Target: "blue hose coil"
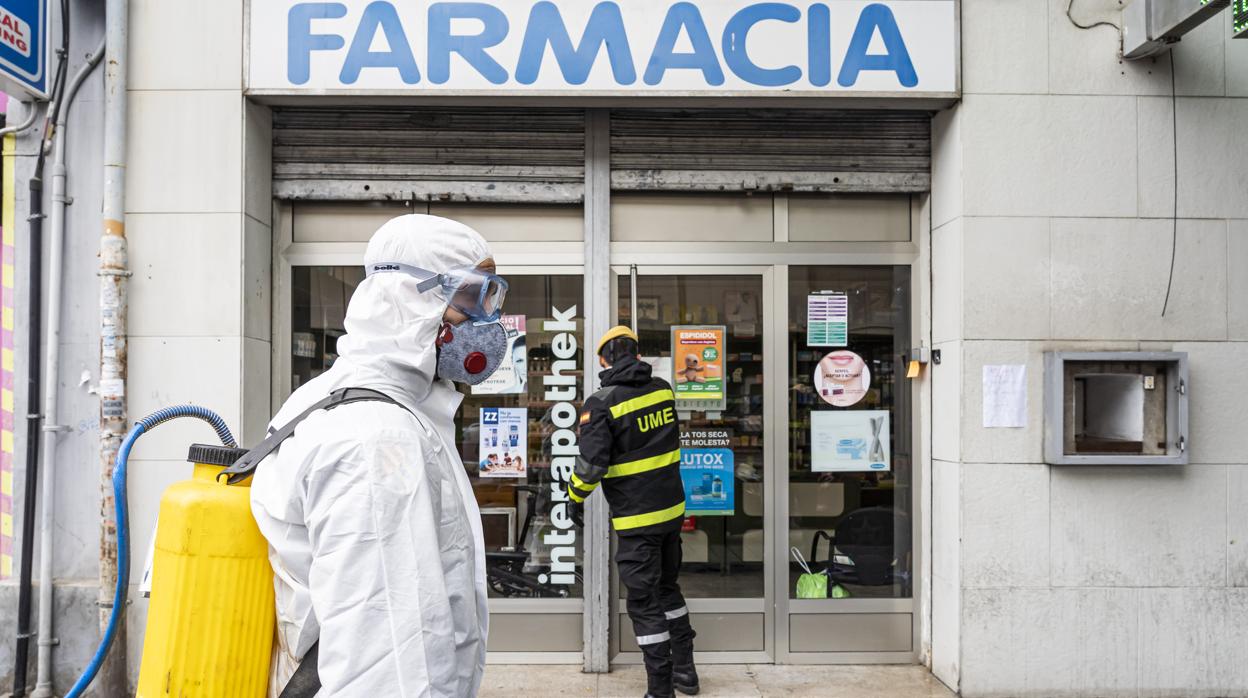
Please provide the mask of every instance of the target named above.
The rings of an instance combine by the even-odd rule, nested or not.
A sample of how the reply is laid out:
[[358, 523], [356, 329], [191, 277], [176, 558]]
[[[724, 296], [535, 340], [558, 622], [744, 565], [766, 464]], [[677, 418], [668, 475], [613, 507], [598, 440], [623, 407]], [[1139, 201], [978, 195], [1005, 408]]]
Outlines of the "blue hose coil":
[[128, 587], [130, 564], [127, 482], [128, 459], [134, 444], [140, 436], [163, 423], [182, 417], [193, 417], [204, 420], [214, 428], [225, 446], [235, 448], [237, 444], [224, 420], [211, 410], [193, 405], [181, 405], [160, 410], [138, 421], [126, 436], [119, 449], [112, 478], [115, 503], [115, 516], [117, 524], [118, 573], [112, 608], [106, 630], [91, 660], [65, 698], [79, 698], [92, 682], [98, 673], [115, 637], [126, 604], [125, 591]]
[[213, 427], [222, 443], [227, 447], [236, 448], [237, 444], [224, 420], [214, 412], [206, 408], [193, 405], [179, 405], [157, 411], [138, 421], [138, 424], [143, 426], [146, 431], [150, 431], [161, 424], [182, 417], [195, 417], [207, 422]]

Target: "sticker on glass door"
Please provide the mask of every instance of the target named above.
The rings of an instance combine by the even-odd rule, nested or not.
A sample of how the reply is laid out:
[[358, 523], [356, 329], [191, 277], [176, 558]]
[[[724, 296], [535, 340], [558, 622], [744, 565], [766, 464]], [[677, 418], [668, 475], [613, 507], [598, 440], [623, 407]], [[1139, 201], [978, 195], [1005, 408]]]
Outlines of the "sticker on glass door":
[[680, 469], [685, 491], [687, 515], [720, 516], [733, 516], [735, 512], [735, 458], [731, 447], [733, 430], [717, 427], [683, 430], [680, 436], [681, 444], [681, 464]]
[[516, 478], [523, 479], [527, 477], [527, 443], [528, 431], [527, 408], [480, 408], [479, 456], [479, 476], [483, 478]]
[[726, 380], [724, 368], [726, 326], [676, 326], [671, 329], [675, 396], [679, 408], [709, 411], [722, 411], [726, 405]]
[[887, 410], [866, 410], [844, 411], [819, 410], [811, 413], [812, 472], [847, 472], [890, 471], [890, 416]]

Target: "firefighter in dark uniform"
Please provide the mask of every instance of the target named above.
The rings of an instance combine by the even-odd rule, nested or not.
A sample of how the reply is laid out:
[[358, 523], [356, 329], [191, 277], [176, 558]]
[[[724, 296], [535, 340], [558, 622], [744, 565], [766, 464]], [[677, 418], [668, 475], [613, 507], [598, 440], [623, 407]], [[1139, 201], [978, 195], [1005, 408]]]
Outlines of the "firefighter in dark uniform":
[[572, 502], [582, 503], [601, 483], [618, 539], [616, 565], [628, 595], [627, 607], [648, 673], [648, 697], [668, 698], [675, 690], [691, 695], [698, 693], [699, 684], [693, 658], [693, 632], [678, 581], [682, 558], [680, 530], [684, 519], [685, 500], [680, 471], [679, 431], [672, 388], [665, 380], [652, 376], [651, 366], [640, 360], [637, 334], [622, 325], [607, 332], [598, 344], [602, 389], [586, 400], [580, 416], [579, 433], [580, 456], [567, 493]]

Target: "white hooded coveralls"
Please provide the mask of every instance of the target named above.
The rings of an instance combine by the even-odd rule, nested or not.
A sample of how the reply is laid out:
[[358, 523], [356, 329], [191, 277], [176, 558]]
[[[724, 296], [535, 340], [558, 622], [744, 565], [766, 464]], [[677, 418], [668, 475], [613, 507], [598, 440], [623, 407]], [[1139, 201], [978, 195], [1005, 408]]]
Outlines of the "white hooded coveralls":
[[[347, 334], [338, 340], [339, 357], [330, 370], [296, 390], [273, 419], [270, 429], [277, 429], [338, 388], [357, 387], [382, 391], [411, 411], [380, 402], [355, 403], [312, 413], [281, 446], [257, 467], [251, 490], [252, 511], [270, 546], [270, 559], [275, 572], [277, 631], [269, 693], [275, 698], [312, 645], [319, 640], [320, 696], [463, 698], [477, 694], [484, 666], [488, 618], [483, 536], [477, 502], [455, 443], [454, 417], [462, 398], [447, 380], [437, 379], [435, 339], [448, 303], [439, 291], [418, 292], [418, 279], [405, 273], [385, 273], [366, 278], [353, 294], [344, 317]], [[492, 255], [481, 235], [461, 224], [431, 215], [404, 215], [384, 224], [369, 242], [364, 263], [399, 262], [438, 272], [479, 263]]]

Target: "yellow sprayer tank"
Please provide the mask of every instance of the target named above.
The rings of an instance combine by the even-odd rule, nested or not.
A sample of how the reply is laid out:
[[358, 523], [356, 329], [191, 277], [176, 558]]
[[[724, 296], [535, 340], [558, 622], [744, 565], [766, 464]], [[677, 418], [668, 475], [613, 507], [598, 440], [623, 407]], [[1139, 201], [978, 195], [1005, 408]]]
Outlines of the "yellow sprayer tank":
[[187, 698], [262, 698], [266, 695], [275, 621], [273, 576], [268, 557], [268, 546], [252, 516], [249, 500], [250, 479], [236, 486], [218, 482], [215, 476], [247, 451], [241, 449], [193, 445], [188, 459], [194, 464], [193, 478], [168, 486], [160, 502], [148, 615], [137, 695], [141, 698], [172, 696]]

